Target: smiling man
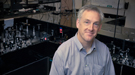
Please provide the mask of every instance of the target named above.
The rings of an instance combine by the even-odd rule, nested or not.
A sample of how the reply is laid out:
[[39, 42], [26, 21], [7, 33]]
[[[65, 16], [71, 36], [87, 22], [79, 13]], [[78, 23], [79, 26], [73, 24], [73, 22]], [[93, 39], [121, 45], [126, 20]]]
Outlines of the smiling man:
[[90, 5], [86, 5], [81, 8], [80, 9], [78, 13], [78, 17], [76, 23], [76, 27], [78, 28], [78, 32], [76, 33], [74, 37], [71, 38], [62, 44], [61, 44], [57, 50], [54, 55], [50, 72], [50, 75], [115, 75], [114, 67], [113, 64], [109, 51], [108, 47], [106, 45], [95, 38], [97, 34], [100, 30], [102, 26], [103, 14], [97, 7]]

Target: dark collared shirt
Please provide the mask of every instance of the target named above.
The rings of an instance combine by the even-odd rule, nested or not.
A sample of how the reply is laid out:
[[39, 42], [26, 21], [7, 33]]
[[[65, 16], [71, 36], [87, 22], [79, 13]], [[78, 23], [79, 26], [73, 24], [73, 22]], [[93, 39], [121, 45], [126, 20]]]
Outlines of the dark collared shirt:
[[95, 38], [91, 48], [87, 54], [86, 50], [83, 47], [81, 43], [79, 41], [77, 37], [77, 33], [75, 36], [63, 43], [62, 43], [55, 53], [54, 57], [53, 58], [52, 64], [50, 72], [50, 75], [115, 75], [114, 67], [112, 61], [109, 51], [108, 47], [103, 43], [99, 41], [96, 39]]

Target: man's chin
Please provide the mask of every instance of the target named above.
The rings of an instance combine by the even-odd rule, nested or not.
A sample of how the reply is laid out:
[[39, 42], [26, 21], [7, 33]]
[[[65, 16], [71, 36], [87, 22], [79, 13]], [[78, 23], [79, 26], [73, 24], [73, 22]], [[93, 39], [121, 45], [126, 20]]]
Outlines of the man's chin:
[[87, 38], [86, 41], [88, 42], [90, 42], [94, 39], [92, 38]]

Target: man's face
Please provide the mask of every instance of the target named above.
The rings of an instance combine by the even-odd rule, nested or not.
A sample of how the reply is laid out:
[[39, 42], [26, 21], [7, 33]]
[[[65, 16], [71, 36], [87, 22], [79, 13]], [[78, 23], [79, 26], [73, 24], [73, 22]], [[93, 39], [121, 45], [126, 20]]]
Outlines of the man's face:
[[101, 28], [102, 24], [101, 26], [100, 20], [100, 16], [98, 12], [94, 11], [90, 11], [86, 10], [87, 11], [84, 11], [80, 19], [81, 20], [77, 19], [76, 24], [76, 25], [78, 29], [78, 39], [81, 41], [90, 42], [94, 39]]

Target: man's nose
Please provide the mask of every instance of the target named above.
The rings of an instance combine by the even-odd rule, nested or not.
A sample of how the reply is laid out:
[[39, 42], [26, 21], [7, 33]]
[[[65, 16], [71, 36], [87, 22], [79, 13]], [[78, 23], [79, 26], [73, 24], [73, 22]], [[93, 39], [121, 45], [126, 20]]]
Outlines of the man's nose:
[[89, 30], [93, 30], [94, 28], [93, 24], [91, 23], [88, 28]]

